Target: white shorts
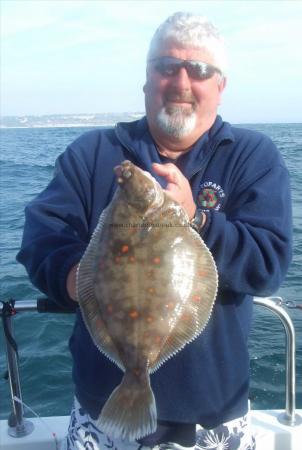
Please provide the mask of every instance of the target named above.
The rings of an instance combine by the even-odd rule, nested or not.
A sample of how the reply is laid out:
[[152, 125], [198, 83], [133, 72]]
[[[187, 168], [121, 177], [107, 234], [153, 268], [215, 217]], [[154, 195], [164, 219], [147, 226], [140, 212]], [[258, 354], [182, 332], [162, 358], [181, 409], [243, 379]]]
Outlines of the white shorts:
[[74, 404], [72, 409], [68, 433], [61, 445], [60, 450], [147, 450], [153, 449], [154, 450], [201, 450], [205, 449], [220, 450], [256, 450], [255, 440], [251, 433], [249, 413], [243, 417], [223, 424], [211, 430], [204, 429], [197, 425], [196, 438], [196, 445], [193, 447], [184, 447], [178, 444], [169, 442], [160, 444], [153, 447], [147, 447], [137, 442], [131, 442], [119, 439], [112, 439], [100, 430], [96, 425], [96, 421], [89, 416], [83, 409], [75, 397]]

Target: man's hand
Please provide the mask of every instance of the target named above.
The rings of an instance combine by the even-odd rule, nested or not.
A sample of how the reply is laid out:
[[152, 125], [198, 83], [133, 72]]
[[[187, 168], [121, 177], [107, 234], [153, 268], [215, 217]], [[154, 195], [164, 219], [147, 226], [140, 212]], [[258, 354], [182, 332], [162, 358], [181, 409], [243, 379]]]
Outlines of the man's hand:
[[161, 164], [155, 163], [151, 165], [153, 169], [158, 175], [165, 177], [168, 183], [165, 191], [170, 197], [181, 205], [186, 211], [188, 215], [190, 220], [194, 217], [196, 209], [196, 205], [194, 201], [190, 185], [187, 179], [173, 163]]

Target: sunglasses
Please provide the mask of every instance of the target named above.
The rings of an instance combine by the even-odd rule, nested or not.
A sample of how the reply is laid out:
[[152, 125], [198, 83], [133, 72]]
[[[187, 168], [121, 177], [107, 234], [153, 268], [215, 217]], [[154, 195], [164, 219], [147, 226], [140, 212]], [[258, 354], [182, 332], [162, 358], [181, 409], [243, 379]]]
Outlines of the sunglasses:
[[153, 62], [155, 70], [163, 76], [165, 77], [169, 77], [177, 75], [182, 67], [186, 69], [188, 76], [196, 80], [205, 80], [210, 78], [216, 73], [222, 75], [222, 71], [210, 64], [204, 62], [193, 60], [184, 60], [173, 57], [167, 56], [160, 56], [162, 57], [153, 58], [148, 61]]

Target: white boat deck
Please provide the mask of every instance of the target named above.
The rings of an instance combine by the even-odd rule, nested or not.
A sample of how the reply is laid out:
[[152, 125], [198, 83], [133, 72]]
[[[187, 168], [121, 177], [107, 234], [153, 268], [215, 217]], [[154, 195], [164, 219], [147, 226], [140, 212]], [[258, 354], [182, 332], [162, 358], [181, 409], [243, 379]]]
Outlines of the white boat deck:
[[[282, 412], [281, 410], [258, 410], [252, 412], [252, 425], [257, 445], [256, 450], [301, 450], [302, 446], [302, 423], [296, 426], [291, 427], [280, 423], [277, 418]], [[34, 418], [29, 419], [34, 425], [34, 430], [30, 435], [20, 438], [15, 438], [8, 435], [7, 430], [7, 421], [0, 421], [0, 450], [58, 450], [52, 432], [54, 433], [59, 443], [65, 436], [69, 421], [69, 416], [62, 416], [60, 417], [47, 417], [42, 419]], [[297, 414], [302, 418], [302, 410], [297, 410]]]
[[[278, 420], [278, 416], [283, 412], [280, 410], [258, 410], [256, 411], [252, 411], [252, 427], [254, 435], [256, 439], [256, 450], [301, 450], [302, 446], [302, 423], [293, 427], [281, 424]], [[302, 417], [302, 410], [296, 410], [296, 414]]]

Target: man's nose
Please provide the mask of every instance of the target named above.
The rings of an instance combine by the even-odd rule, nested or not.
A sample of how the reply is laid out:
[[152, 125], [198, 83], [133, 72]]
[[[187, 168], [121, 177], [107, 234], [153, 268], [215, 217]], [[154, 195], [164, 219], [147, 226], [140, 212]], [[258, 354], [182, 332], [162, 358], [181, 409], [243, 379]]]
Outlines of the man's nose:
[[179, 71], [174, 75], [172, 80], [173, 86], [174, 86], [182, 90], [185, 90], [190, 89], [191, 85], [191, 81], [189, 76], [185, 67], [181, 67]]

